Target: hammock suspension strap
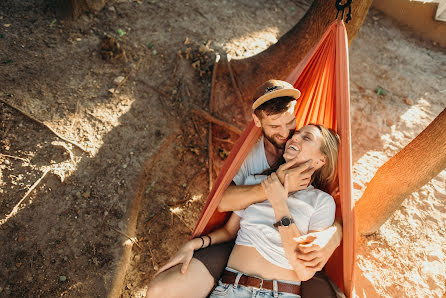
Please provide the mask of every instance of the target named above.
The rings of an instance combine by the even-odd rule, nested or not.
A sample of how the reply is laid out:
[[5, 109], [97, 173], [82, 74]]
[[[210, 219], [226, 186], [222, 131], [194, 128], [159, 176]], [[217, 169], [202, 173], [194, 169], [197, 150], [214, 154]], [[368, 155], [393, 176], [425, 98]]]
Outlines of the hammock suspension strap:
[[346, 0], [348, 1], [344, 4], [341, 4], [342, 0], [336, 0], [335, 5], [337, 12], [336, 18], [337, 20], [340, 11], [342, 11], [341, 20], [344, 18], [344, 11], [348, 6], [348, 10], [347, 17], [345, 21], [345, 23], [347, 23], [352, 19], [351, 14], [351, 6], [352, 0]]

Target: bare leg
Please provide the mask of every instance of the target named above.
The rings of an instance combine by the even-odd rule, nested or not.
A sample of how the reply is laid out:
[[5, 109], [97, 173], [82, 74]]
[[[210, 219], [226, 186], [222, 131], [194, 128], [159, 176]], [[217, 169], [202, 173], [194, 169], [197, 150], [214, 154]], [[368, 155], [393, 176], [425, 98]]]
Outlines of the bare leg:
[[177, 265], [163, 272], [153, 279], [149, 285], [146, 297], [152, 298], [163, 297], [175, 298], [186, 297], [207, 297], [214, 285], [214, 280], [206, 267], [197, 259], [193, 258], [190, 263], [187, 272], [181, 275], [180, 270], [182, 264]]

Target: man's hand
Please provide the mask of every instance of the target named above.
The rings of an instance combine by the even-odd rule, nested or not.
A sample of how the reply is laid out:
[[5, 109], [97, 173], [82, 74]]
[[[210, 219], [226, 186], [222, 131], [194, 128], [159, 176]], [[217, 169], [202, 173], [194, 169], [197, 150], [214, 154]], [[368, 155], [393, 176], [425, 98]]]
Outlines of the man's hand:
[[322, 270], [328, 260], [334, 251], [340, 244], [342, 237], [342, 227], [339, 222], [335, 222], [335, 224], [323, 231], [310, 233], [294, 239], [297, 243], [296, 255], [297, 259], [305, 265], [308, 269], [312, 269], [316, 272]]
[[276, 173], [273, 173], [261, 182], [264, 192], [271, 205], [274, 206], [281, 203], [286, 201], [288, 197], [288, 178], [286, 175], [285, 178], [284, 184], [283, 186]]
[[312, 166], [312, 159], [300, 164], [297, 164], [297, 158], [296, 158], [286, 163], [281, 165], [276, 172], [279, 179], [283, 185], [285, 180], [285, 175], [288, 175], [288, 183], [289, 181], [288, 190], [289, 192], [293, 192], [301, 190], [307, 188], [311, 181], [311, 177], [315, 170]]

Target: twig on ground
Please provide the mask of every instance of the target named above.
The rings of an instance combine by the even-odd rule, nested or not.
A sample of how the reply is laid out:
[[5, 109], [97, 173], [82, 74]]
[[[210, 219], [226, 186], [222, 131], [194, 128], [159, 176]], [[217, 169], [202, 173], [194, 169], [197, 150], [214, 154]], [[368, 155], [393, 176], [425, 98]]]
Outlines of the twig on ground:
[[28, 159], [23, 158], [15, 156], [5, 154], [1, 153], [0, 152], [0, 156], [6, 157], [8, 158], [12, 158], [18, 160], [20, 160], [30, 163], [30, 160]]
[[202, 135], [198, 129], [198, 127], [193, 117], [191, 117], [193, 124], [194, 127], [196, 132], [200, 139], [202, 144], [204, 145], [205, 144], [205, 140], [203, 139]]
[[179, 62], [180, 60], [178, 54], [177, 56], [176, 61], [172, 76], [174, 79], [176, 76], [176, 75], [178, 68]]
[[[153, 217], [146, 221], [144, 225], [147, 226], [152, 222], [153, 222], [154, 219], [158, 217], [161, 213], [160, 211], [159, 213], [154, 215]], [[163, 209], [162, 211], [164, 211]]]
[[228, 143], [233, 144], [235, 143], [229, 139], [224, 139], [216, 137], [214, 137], [215, 140]]
[[16, 110], [28, 118], [42, 125], [48, 129], [59, 138], [75, 146], [84, 152], [88, 153], [90, 152], [81, 145], [76, 142], [69, 139], [61, 135], [53, 129], [48, 125], [41, 121], [33, 117], [27, 113], [18, 108], [4, 100], [0, 98], [0, 101], [7, 105]]
[[223, 127], [240, 136], [242, 133], [241, 129], [240, 129], [237, 127], [222, 120], [218, 119], [210, 114], [200, 109], [193, 109], [192, 112], [197, 115], [202, 117], [208, 121], [209, 122], [214, 123], [218, 125]]
[[134, 244], [138, 246], [141, 250], [143, 249], [140, 244], [136, 241], [138, 241], [136, 237], [131, 237], [125, 233], [118, 229], [117, 229], [110, 225], [108, 225], [110, 228], [124, 236]]
[[10, 213], [2, 220], [0, 220], [0, 226], [4, 224], [5, 223], [19, 211], [20, 206], [31, 193], [40, 183], [50, 171], [50, 168], [48, 168], [43, 174], [29, 189], [22, 198], [14, 207]]
[[149, 250], [149, 254], [150, 252], [153, 267], [155, 271], [158, 271], [159, 267], [155, 260], [155, 258], [153, 252], [151, 248], [151, 243], [149, 242], [148, 241], [147, 246]]
[[56, 146], [60, 146], [67, 150], [69, 154], [70, 158], [70, 160], [74, 163], [72, 164], [76, 164], [76, 163], [74, 159], [74, 155], [72, 151], [65, 143], [61, 142], [53, 142], [53, 145]]
[[166, 94], [166, 93], [162, 91], [157, 89], [157, 88], [150, 85], [147, 86], [152, 89], [152, 90], [156, 92], [160, 95], [166, 99], [170, 97]]

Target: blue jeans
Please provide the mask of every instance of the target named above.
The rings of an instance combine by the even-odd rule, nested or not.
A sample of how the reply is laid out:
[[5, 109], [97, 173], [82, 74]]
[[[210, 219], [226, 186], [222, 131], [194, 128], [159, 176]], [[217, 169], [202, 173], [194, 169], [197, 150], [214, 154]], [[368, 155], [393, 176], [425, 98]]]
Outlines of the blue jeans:
[[[231, 268], [227, 267], [226, 270], [239, 274], [234, 284], [224, 284], [219, 280], [218, 284], [210, 295], [209, 297], [211, 298], [226, 297], [230, 298], [234, 297], [241, 298], [268, 297], [293, 298], [300, 298], [300, 295], [288, 293], [265, 289], [261, 289], [257, 288], [238, 285], [237, 280], [244, 274]], [[276, 280], [272, 283], [280, 282], [284, 282], [292, 284], [300, 285], [300, 282], [294, 282], [286, 281]]]

